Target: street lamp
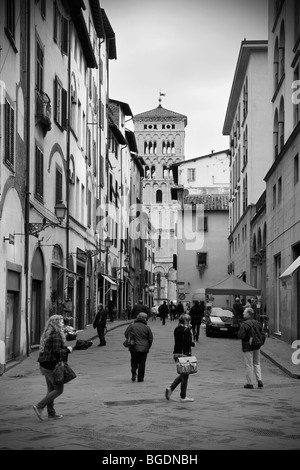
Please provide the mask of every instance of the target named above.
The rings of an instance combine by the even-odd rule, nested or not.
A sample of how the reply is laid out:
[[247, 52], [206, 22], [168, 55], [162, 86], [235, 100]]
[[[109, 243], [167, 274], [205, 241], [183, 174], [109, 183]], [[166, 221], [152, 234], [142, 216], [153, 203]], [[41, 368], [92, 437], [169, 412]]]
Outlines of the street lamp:
[[104, 245], [106, 249], [107, 252], [111, 246], [112, 246], [113, 242], [109, 237], [108, 235], [104, 241]]
[[105, 252], [108, 254], [109, 249], [113, 243], [113, 241], [107, 236], [102, 246], [104, 246], [104, 249], [101, 249], [101, 244], [100, 247], [94, 250], [86, 250], [86, 252], [87, 256], [92, 257], [99, 254], [100, 252], [105, 253]]
[[61, 225], [61, 224], [64, 219], [66, 214], [67, 208], [64, 204], [63, 201], [61, 201], [55, 205], [54, 210], [59, 223], [56, 223], [49, 220], [45, 217], [43, 218], [43, 222], [41, 223], [29, 223], [28, 226], [28, 234], [37, 237], [40, 232], [44, 230], [49, 226], [54, 227]]
[[60, 202], [56, 204], [54, 208], [55, 212], [55, 214], [59, 222], [59, 224], [61, 224], [65, 217], [67, 208], [66, 207], [63, 202], [64, 201], [60, 201]]

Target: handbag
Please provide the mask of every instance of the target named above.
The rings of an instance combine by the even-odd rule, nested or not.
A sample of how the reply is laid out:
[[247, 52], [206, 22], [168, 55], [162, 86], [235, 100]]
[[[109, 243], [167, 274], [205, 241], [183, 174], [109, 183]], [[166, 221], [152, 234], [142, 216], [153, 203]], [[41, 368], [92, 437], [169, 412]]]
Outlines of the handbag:
[[178, 374], [185, 375], [187, 375], [192, 374], [197, 372], [197, 360], [196, 356], [182, 356], [177, 358], [178, 359], [176, 363], [177, 370]]
[[133, 333], [129, 333], [128, 337], [127, 337], [123, 343], [123, 345], [125, 348], [129, 348], [134, 346], [135, 345], [135, 341]]
[[67, 383], [77, 377], [76, 373], [75, 372], [69, 365], [69, 364], [63, 361], [60, 353], [60, 359], [56, 365], [53, 372], [54, 380], [54, 384], [58, 385]]
[[187, 356], [183, 354], [183, 350], [184, 333], [183, 331], [182, 346], [182, 354], [180, 355], [176, 355], [176, 363], [177, 373], [183, 375], [187, 375], [192, 374], [197, 372], [197, 360], [196, 356]]

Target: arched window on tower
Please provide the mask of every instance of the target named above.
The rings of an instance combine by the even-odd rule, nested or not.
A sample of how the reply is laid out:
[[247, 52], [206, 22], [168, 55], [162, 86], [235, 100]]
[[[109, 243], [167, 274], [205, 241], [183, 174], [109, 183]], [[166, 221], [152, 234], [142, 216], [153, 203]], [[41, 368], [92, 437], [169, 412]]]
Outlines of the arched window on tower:
[[156, 168], [153, 164], [151, 167], [151, 178], [155, 178], [155, 174]]
[[162, 192], [160, 189], [156, 191], [156, 203], [162, 203]]

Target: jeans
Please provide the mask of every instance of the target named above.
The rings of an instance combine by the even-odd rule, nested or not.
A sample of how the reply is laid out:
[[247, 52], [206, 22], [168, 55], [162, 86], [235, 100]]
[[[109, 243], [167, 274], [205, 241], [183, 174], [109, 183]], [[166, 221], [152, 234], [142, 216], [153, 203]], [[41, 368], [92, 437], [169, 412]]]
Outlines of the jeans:
[[262, 380], [261, 376], [260, 355], [260, 351], [259, 349], [257, 350], [244, 352], [244, 363], [245, 361], [246, 374], [247, 384], [252, 385], [253, 385], [253, 371], [257, 381], [261, 381]]
[[63, 393], [64, 388], [64, 384], [60, 384], [58, 385], [54, 384], [53, 376], [54, 374], [53, 370], [49, 370], [42, 367], [39, 368], [41, 372], [45, 377], [47, 388], [47, 394], [37, 405], [38, 408], [43, 409], [47, 406], [48, 416], [52, 416], [56, 414], [54, 407], [54, 401], [57, 397]]
[[135, 376], [137, 372], [137, 377], [138, 381], [142, 381], [144, 380], [145, 370], [145, 366], [147, 357], [147, 353], [143, 352], [130, 351], [131, 355], [131, 370], [132, 376]]
[[200, 323], [194, 323], [192, 324], [192, 328], [193, 336], [194, 340], [198, 340], [200, 335]]
[[[174, 391], [176, 387], [181, 383], [180, 398], [186, 398], [186, 394], [188, 382], [189, 375], [181, 375], [181, 374], [177, 376], [173, 382], [170, 387], [171, 391]], [[176, 364], [177, 361], [178, 363], [178, 358], [174, 358]]]

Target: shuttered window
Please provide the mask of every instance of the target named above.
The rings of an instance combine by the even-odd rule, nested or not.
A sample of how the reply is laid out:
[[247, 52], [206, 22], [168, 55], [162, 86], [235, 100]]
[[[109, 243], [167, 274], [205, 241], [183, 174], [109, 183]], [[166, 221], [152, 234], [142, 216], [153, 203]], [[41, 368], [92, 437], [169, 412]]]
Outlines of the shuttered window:
[[9, 33], [10, 33], [13, 39], [15, 36], [15, 1], [13, 0], [7, 0], [6, 3], [6, 26]]
[[55, 78], [54, 87], [54, 117], [55, 121], [62, 129], [66, 130], [67, 126], [67, 91], [63, 88], [61, 83], [58, 78], [58, 77]]
[[104, 187], [104, 179], [105, 165], [105, 161], [103, 155], [101, 155], [100, 160], [100, 186], [103, 187]]
[[5, 152], [4, 159], [6, 164], [13, 170], [14, 168], [14, 109], [6, 99], [5, 104]]
[[36, 89], [39, 91], [43, 91], [43, 78], [44, 58], [44, 54], [43, 49], [39, 42], [37, 40], [36, 45]]
[[40, 148], [36, 145], [35, 156], [35, 195], [39, 200], [43, 200], [43, 199], [44, 191], [43, 193], [44, 185], [44, 177], [43, 179], [44, 171], [44, 157], [43, 153]]
[[60, 169], [58, 168], [56, 168], [56, 204], [63, 200], [62, 191], [62, 173]]
[[54, 4], [54, 40], [61, 49], [62, 53], [66, 54], [67, 56], [68, 52], [68, 45], [69, 27], [69, 23], [68, 19], [64, 17], [58, 8], [56, 2]]
[[87, 223], [88, 227], [91, 227], [92, 211], [92, 197], [91, 192], [92, 191], [88, 190], [87, 197]]

